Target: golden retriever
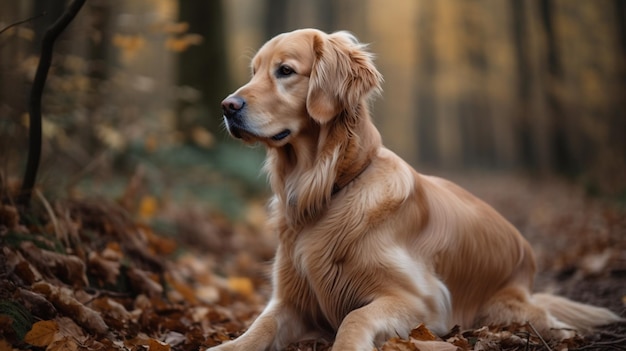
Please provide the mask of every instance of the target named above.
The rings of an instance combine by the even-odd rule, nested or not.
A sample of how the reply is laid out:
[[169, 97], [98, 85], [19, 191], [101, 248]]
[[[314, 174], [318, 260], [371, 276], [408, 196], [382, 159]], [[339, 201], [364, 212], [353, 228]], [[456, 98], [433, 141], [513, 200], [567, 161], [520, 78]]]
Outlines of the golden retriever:
[[270, 202], [270, 220], [280, 239], [273, 266], [273, 295], [264, 311], [241, 337], [210, 350], [279, 350], [296, 341], [313, 337], [334, 337], [333, 351], [368, 351], [393, 336], [407, 337], [411, 329], [422, 323], [437, 334], [446, 334], [454, 324], [466, 328], [479, 326], [529, 322], [546, 337], [564, 337], [576, 330], [587, 332], [595, 326], [621, 320], [618, 316], [606, 309], [585, 305], [552, 295], [531, 293], [535, 264], [530, 245], [515, 228], [492, 208], [456, 185], [443, 179], [420, 174], [382, 144], [380, 135], [371, 120], [368, 105], [370, 98], [381, 90], [382, 77], [373, 64], [372, 54], [348, 32], [325, 33], [314, 29], [303, 29], [279, 35], [267, 42], [252, 59], [252, 79], [222, 102], [225, 124], [230, 134], [248, 143], [263, 143], [267, 150], [266, 170], [274, 195]]

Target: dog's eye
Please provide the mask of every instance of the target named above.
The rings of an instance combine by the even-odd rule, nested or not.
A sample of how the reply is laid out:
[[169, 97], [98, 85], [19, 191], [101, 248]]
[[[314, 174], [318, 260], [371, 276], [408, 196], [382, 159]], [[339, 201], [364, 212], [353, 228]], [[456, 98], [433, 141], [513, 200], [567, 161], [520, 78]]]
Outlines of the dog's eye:
[[295, 71], [290, 67], [286, 65], [282, 65], [278, 68], [277, 73], [277, 77], [281, 78], [282, 77], [286, 77], [291, 75], [295, 73]]

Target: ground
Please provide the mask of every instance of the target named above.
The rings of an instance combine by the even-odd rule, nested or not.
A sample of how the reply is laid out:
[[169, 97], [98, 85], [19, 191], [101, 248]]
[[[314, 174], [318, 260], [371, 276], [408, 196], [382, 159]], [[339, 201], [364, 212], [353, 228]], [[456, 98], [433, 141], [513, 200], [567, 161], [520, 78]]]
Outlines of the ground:
[[[176, 205], [163, 206], [154, 214], [147, 204], [131, 205], [133, 199], [122, 199], [115, 203], [99, 200], [68, 200], [49, 202], [40, 195], [36, 200], [41, 209], [28, 226], [10, 203], [4, 203], [0, 211], [0, 351], [15, 349], [59, 350], [198, 350], [240, 335], [261, 310], [269, 297], [268, 270], [276, 239], [263, 229], [263, 204], [252, 205], [245, 220], [233, 221], [199, 207]], [[446, 175], [495, 207], [527, 237], [536, 251], [539, 270], [536, 283], [537, 291], [550, 291], [584, 302], [607, 307], [626, 318], [626, 208], [613, 199], [590, 197], [579, 187], [561, 179], [509, 174], [472, 173]], [[579, 337], [562, 341], [543, 341], [528, 325], [461, 330], [455, 329], [443, 338], [434, 337], [424, 326], [416, 326], [409, 340], [391, 339], [381, 350], [489, 350], [626, 349], [626, 323], [609, 326], [584, 339]], [[329, 350], [330, 343], [310, 341], [290, 346], [289, 350]]]

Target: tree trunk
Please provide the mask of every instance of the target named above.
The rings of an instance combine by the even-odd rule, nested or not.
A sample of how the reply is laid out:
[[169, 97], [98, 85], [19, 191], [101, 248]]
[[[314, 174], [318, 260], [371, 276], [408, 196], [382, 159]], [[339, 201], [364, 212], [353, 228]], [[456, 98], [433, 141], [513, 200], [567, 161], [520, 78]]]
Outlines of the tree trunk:
[[190, 1], [180, 0], [179, 5], [179, 17], [181, 22], [187, 22], [189, 26], [189, 32], [202, 35], [203, 39], [202, 45], [192, 46], [180, 54], [178, 68], [178, 85], [183, 86], [188, 86], [198, 90], [202, 96], [199, 103], [180, 102], [178, 107], [179, 115], [178, 128], [187, 137], [193, 127], [199, 125], [203, 126], [214, 132], [218, 132], [222, 124], [220, 102], [231, 90], [229, 86], [228, 68], [223, 21], [223, 9], [221, 1]]

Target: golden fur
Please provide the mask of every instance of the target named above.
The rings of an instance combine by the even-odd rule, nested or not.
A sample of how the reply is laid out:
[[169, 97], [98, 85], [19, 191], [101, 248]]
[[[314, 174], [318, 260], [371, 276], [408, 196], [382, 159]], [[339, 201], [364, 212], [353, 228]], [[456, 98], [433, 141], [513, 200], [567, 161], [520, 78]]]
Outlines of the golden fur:
[[406, 335], [421, 322], [436, 333], [444, 334], [456, 324], [464, 328], [483, 325], [530, 321], [545, 337], [564, 337], [575, 327], [584, 333], [597, 325], [615, 321], [620, 318], [608, 310], [576, 303], [556, 296], [531, 294], [535, 265], [531, 247], [513, 226], [487, 204], [446, 180], [420, 174], [382, 144], [380, 135], [369, 117], [368, 98], [379, 92], [382, 79], [365, 47], [346, 31], [327, 34], [311, 28], [279, 35], [265, 44], [252, 59], [252, 79], [222, 102], [226, 126], [232, 135], [249, 143], [261, 142], [267, 147], [267, 161], [265, 166], [274, 195], [270, 203], [270, 220], [280, 238], [273, 268], [273, 295], [265, 310], [242, 337], [210, 350], [278, 350], [306, 337], [335, 337], [333, 351], [368, 350], [390, 337]]

